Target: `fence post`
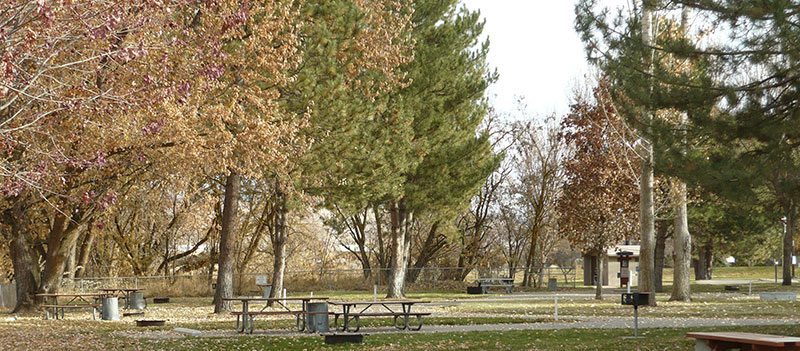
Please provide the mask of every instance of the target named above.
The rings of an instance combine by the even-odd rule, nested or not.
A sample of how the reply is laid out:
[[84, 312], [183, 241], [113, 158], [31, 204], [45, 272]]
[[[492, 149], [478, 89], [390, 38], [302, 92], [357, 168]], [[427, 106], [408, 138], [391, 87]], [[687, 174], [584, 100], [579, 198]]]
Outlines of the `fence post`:
[[184, 276], [181, 276], [181, 296], [184, 297], [185, 297], [185, 282]]

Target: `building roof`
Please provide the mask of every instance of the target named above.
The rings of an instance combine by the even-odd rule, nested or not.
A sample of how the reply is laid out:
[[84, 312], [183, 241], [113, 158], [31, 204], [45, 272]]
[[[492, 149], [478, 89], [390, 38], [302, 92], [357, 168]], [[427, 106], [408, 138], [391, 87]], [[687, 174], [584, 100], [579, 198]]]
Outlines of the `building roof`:
[[620, 256], [616, 253], [621, 252], [630, 252], [631, 254], [629, 257], [635, 258], [640, 256], [640, 245], [618, 245], [607, 249], [607, 256], [614, 257]]

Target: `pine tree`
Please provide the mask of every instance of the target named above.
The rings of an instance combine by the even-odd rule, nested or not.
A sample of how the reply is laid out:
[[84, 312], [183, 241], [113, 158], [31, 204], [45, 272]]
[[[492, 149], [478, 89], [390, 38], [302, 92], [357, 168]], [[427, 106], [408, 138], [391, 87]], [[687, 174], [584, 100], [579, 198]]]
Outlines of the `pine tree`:
[[[607, 12], [594, 11], [595, 1], [583, 1], [575, 8], [578, 15], [576, 27], [582, 34], [592, 55], [602, 52], [608, 55], [598, 61], [613, 79], [614, 85], [622, 89], [632, 102], [626, 114], [633, 122], [645, 126], [654, 145], [658, 170], [731, 199], [749, 197], [757, 189], [769, 189], [787, 221], [787, 229], [784, 238], [784, 261], [791, 262], [792, 240], [800, 197], [800, 179], [796, 176], [799, 166], [797, 148], [800, 144], [800, 116], [796, 103], [800, 95], [800, 72], [797, 68], [800, 57], [798, 18], [798, 1], [756, 2], [732, 1], [686, 1], [657, 2], [659, 12], [665, 15], [688, 7], [700, 18], [707, 18], [709, 25], [698, 24], [689, 33], [696, 36], [711, 29], [710, 24], [725, 29], [725, 37], [718, 40], [694, 41], [684, 35], [665, 35], [650, 46], [641, 45], [635, 30], [643, 19], [637, 16], [621, 17], [611, 21]], [[649, 125], [634, 112], [643, 109], [657, 110], [670, 108], [686, 112], [688, 120], [682, 128], [669, 121], [655, 120]], [[693, 70], [676, 71], [661, 57], [692, 61]], [[640, 63], [645, 55], [654, 55], [652, 71], [643, 70]], [[694, 146], [685, 153], [676, 147], [684, 137]], [[784, 284], [791, 285], [791, 271], [784, 266]]]
[[392, 141], [404, 144], [400, 151], [390, 157], [392, 163], [404, 166], [401, 180], [386, 196], [391, 219], [392, 250], [391, 269], [387, 297], [400, 297], [404, 295], [406, 269], [410, 252], [410, 228], [414, 213], [466, 205], [487, 178], [499, 165], [500, 157], [492, 152], [488, 134], [476, 132], [487, 111], [483, 93], [497, 75], [489, 69], [486, 61], [489, 45], [488, 41], [478, 43], [483, 27], [479, 14], [457, 6], [458, 0], [417, 0], [412, 20], [414, 27], [412, 37], [415, 41], [414, 60], [404, 67], [412, 84], [391, 97], [386, 112], [381, 115], [380, 120], [408, 128], [409, 134]]

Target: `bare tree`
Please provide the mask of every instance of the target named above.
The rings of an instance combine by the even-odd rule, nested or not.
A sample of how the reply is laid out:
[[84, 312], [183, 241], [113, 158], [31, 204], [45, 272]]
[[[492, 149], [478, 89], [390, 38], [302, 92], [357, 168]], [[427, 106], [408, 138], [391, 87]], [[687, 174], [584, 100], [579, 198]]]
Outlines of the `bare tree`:
[[519, 122], [514, 125], [515, 143], [513, 161], [517, 168], [515, 176], [510, 187], [525, 219], [525, 228], [529, 237], [529, 246], [526, 258], [526, 267], [523, 285], [528, 286], [534, 285], [542, 279], [537, 279], [557, 239], [555, 210], [565, 176], [562, 164], [568, 150], [560, 134], [560, 127], [554, 116], [550, 116], [538, 125], [531, 122]]

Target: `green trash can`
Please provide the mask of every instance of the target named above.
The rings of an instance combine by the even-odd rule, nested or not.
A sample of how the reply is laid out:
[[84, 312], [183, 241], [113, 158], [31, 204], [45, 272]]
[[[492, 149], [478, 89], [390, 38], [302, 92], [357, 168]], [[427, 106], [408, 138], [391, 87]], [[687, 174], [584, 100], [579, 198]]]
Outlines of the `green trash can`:
[[129, 306], [127, 306], [131, 309], [140, 310], [146, 308], [146, 301], [143, 295], [143, 292], [139, 291], [135, 292], [131, 292], [130, 295], [130, 301], [128, 302]]
[[557, 289], [557, 278], [550, 278], [548, 281], [548, 290], [551, 291], [556, 291]]
[[119, 321], [120, 319], [119, 314], [118, 297], [103, 297], [101, 306], [102, 308], [102, 312], [101, 319], [104, 320]]
[[326, 313], [312, 314], [306, 314], [306, 327], [309, 332], [329, 332], [329, 320], [327, 312], [328, 312], [328, 302], [309, 302], [308, 305], [308, 312], [324, 312]]

